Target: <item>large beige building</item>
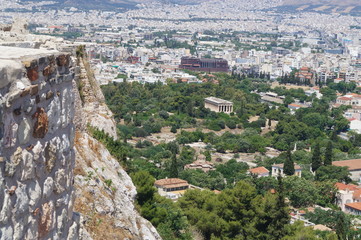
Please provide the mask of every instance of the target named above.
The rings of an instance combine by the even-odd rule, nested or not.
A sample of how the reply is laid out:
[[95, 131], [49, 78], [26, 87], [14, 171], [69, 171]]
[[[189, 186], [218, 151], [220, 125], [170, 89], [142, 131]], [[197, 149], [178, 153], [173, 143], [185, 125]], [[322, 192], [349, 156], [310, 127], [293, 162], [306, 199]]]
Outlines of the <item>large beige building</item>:
[[205, 98], [205, 108], [207, 108], [211, 110], [211, 111], [218, 112], [230, 113], [233, 112], [233, 103], [229, 101], [214, 97], [207, 97], [209, 98]]

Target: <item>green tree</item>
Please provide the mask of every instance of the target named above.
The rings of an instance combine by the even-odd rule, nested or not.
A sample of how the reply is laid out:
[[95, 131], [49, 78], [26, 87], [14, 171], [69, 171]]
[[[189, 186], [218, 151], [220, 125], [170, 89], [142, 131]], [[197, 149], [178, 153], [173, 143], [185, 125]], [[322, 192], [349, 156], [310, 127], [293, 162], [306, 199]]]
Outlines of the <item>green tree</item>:
[[176, 153], [175, 155], [174, 153], [171, 161], [170, 172], [170, 177], [175, 178], [179, 177], [178, 176], [178, 165]]
[[153, 201], [154, 195], [156, 191], [155, 187], [153, 186], [155, 181], [155, 180], [148, 172], [144, 171], [140, 171], [130, 175], [132, 179], [132, 180], [135, 185], [137, 189], [137, 201], [140, 205], [144, 205], [146, 202], [150, 202]]
[[324, 161], [324, 165], [327, 166], [332, 165], [333, 155], [333, 148], [332, 141], [329, 141], [326, 148]]
[[321, 154], [320, 150], [320, 146], [318, 142], [317, 142], [313, 150], [312, 159], [312, 163], [311, 168], [312, 166], [312, 171], [315, 172], [318, 168], [322, 166]]
[[317, 189], [315, 185], [312, 181], [307, 180], [303, 178], [300, 178], [296, 176], [292, 176], [284, 179], [284, 182], [286, 195], [290, 201], [292, 206], [297, 208], [302, 207], [307, 207], [315, 204], [317, 200], [318, 196], [317, 195]]
[[328, 166], [322, 166], [317, 170], [316, 175], [316, 180], [321, 181], [327, 181], [327, 180], [344, 182], [349, 183], [352, 181], [350, 177], [350, 172], [349, 172], [347, 167], [342, 167], [330, 165]]
[[[275, 207], [276, 211], [273, 219], [270, 225], [269, 232], [270, 230], [270, 235], [274, 237], [274, 239], [280, 239], [288, 233], [285, 230], [285, 226], [286, 226], [290, 219], [288, 206], [285, 202], [285, 192], [282, 177], [278, 175], [277, 199], [276, 205]], [[265, 211], [269, 211], [266, 208]]]
[[173, 133], [177, 133], [177, 127], [174, 125], [173, 124], [170, 131]]
[[211, 161], [211, 155], [210, 151], [205, 151], [204, 156], [205, 154], [206, 160], [207, 161]]
[[284, 171], [283, 169], [284, 174], [288, 175], [289, 176], [293, 176], [295, 173], [294, 163], [292, 157], [291, 151], [289, 147], [287, 151], [287, 156], [285, 161], [284, 164]]
[[349, 239], [347, 237], [349, 231], [350, 225], [350, 223], [344, 213], [341, 212], [338, 217], [336, 227], [336, 233], [338, 237], [338, 240], [345, 240]]

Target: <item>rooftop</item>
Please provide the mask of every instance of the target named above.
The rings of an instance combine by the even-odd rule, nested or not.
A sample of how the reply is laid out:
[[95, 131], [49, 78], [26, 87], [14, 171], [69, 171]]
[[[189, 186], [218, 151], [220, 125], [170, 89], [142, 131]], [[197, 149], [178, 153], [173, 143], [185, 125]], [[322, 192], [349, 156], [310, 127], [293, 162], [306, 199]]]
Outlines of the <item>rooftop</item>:
[[338, 161], [334, 161], [333, 160], [332, 165], [336, 166], [345, 167], [349, 167], [347, 168], [351, 171], [356, 170], [360, 170], [361, 168], [361, 159], [355, 159], [351, 160]]
[[349, 203], [345, 204], [345, 206], [351, 208], [361, 211], [361, 202], [355, 202], [353, 203]]
[[219, 104], [233, 104], [232, 102], [222, 99], [214, 97], [209, 97], [204, 99], [206, 100], [204, 101], [208, 101], [212, 103]]
[[154, 184], [157, 186], [169, 188], [179, 187], [187, 185], [189, 185], [187, 181], [177, 178], [166, 178], [168, 179], [164, 179], [156, 180]]
[[347, 190], [353, 191], [357, 189], [359, 187], [356, 185], [352, 184], [336, 183], [335, 185], [338, 190], [344, 190], [349, 189]]
[[264, 167], [259, 167], [251, 169], [248, 171], [253, 174], [260, 174], [269, 173], [269, 170]]

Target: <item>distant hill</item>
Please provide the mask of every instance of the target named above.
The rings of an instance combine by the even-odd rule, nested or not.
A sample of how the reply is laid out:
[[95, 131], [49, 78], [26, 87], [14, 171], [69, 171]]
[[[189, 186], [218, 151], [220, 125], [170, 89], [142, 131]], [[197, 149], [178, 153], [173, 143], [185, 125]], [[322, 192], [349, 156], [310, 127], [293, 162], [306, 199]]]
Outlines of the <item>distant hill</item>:
[[[112, 9], [123, 8], [130, 9], [135, 8], [136, 5], [140, 3], [150, 2], [152, 0], [50, 0], [57, 3], [49, 5], [50, 8], [69, 7], [75, 7], [83, 9]], [[197, 4], [201, 2], [207, 0], [158, 0], [158, 2], [169, 3], [173, 4], [186, 5], [190, 5]], [[24, 3], [28, 2], [42, 2], [45, 0], [21, 0], [19, 1]]]
[[284, 5], [304, 5], [308, 4], [313, 5], [323, 5], [342, 6], [361, 6], [361, 1], [359, 0], [284, 0]]
[[[346, 14], [358, 12], [361, 12], [361, 0], [285, 0], [279, 5], [278, 9], [282, 11], [313, 11], [327, 13], [339, 13]], [[137, 4], [142, 3], [158, 1], [159, 2], [183, 5], [192, 5], [211, 0], [51, 0], [57, 3], [48, 6], [49, 8], [58, 9], [64, 7], [76, 7], [82, 9], [114, 10], [119, 9], [131, 9], [135, 8]], [[278, 6], [279, 2], [275, 0], [256, 0], [264, 3], [265, 7], [274, 1]], [[19, 1], [24, 3], [28, 2], [41, 2], [45, 0], [21, 0]], [[250, 0], [238, 0], [239, 4], [245, 3]], [[218, 1], [226, 2], [229, 0], [219, 0]]]

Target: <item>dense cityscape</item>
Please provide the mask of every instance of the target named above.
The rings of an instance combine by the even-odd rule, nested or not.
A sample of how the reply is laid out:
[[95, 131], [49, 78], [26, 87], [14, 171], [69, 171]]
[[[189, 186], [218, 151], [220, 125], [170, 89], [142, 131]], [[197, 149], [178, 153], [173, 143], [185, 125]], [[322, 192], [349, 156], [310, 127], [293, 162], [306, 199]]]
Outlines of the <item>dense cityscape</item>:
[[361, 5], [357, 1], [267, 0], [155, 1], [151, 0], [123, 1], [41, 1], [3, 0], [0, 8], [0, 239], [59, 239], [210, 240], [253, 239], [288, 240], [315, 239], [342, 240], [361, 239]]

